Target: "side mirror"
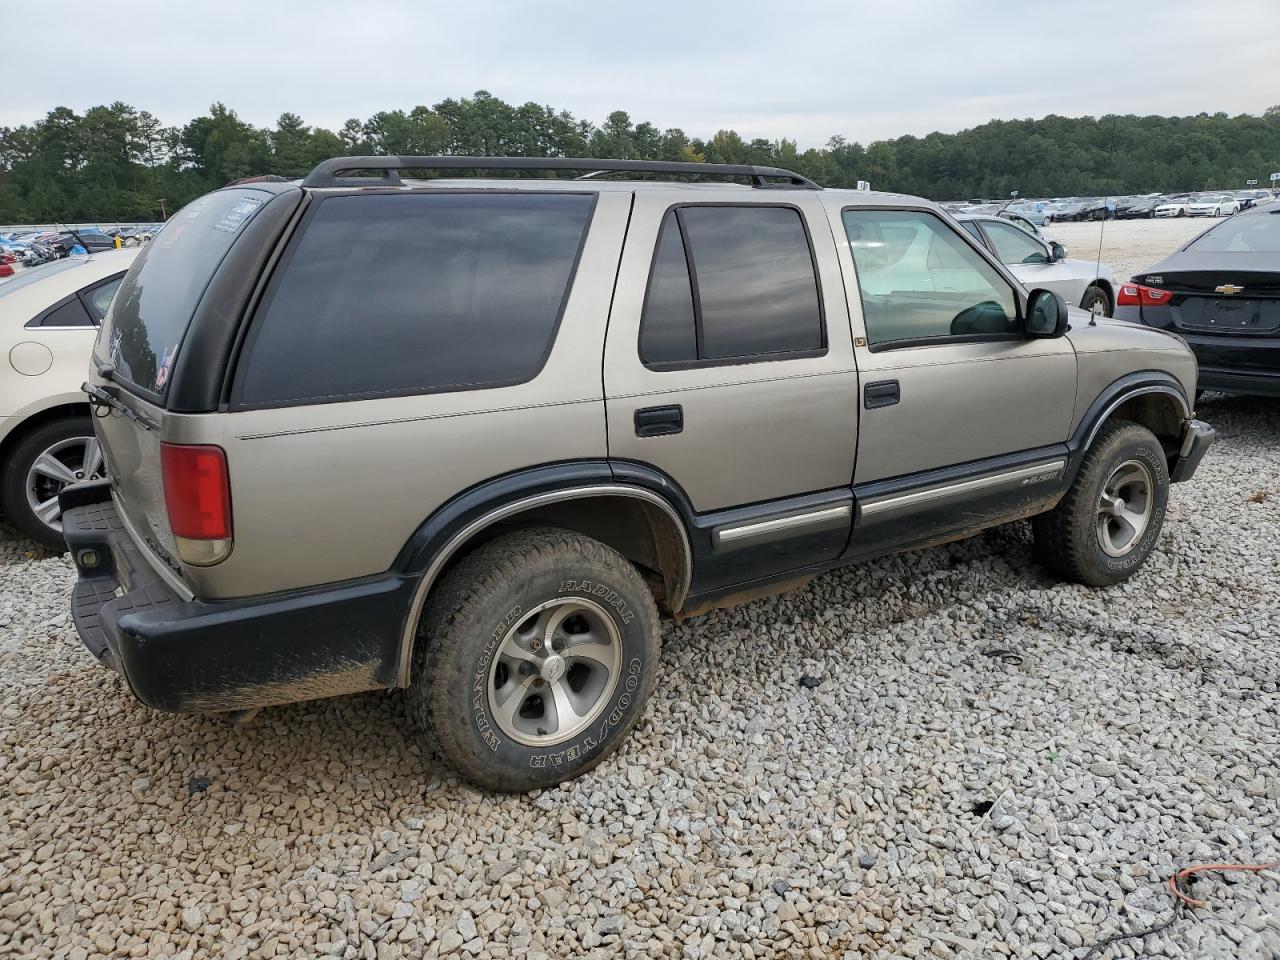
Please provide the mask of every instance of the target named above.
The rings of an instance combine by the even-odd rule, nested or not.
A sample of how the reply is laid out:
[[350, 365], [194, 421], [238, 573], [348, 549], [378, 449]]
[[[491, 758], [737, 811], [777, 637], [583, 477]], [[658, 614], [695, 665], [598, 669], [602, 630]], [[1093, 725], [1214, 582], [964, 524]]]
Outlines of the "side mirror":
[[1029, 293], [1024, 330], [1029, 338], [1056, 338], [1064, 335], [1068, 327], [1068, 306], [1061, 294], [1045, 289], [1036, 289]]
[[1057, 262], [1066, 259], [1067, 253], [1065, 246], [1059, 242], [1053, 241], [1050, 246], [1051, 258], [1051, 262]]

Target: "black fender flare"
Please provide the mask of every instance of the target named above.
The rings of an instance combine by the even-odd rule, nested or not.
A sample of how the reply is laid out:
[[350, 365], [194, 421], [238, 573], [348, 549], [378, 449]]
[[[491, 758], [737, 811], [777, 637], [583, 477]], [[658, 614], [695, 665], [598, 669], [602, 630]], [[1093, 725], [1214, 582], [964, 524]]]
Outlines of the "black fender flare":
[[1190, 418], [1192, 406], [1181, 383], [1169, 373], [1156, 370], [1145, 370], [1128, 374], [1112, 382], [1095, 397], [1073, 432], [1067, 444], [1071, 452], [1067, 481], [1068, 485], [1073, 481], [1084, 455], [1111, 414], [1123, 403], [1138, 396], [1157, 394], [1169, 395], [1177, 402], [1184, 420]]
[[416, 530], [401, 549], [392, 567], [393, 571], [416, 582], [401, 639], [396, 668], [397, 686], [409, 685], [414, 637], [425, 602], [449, 560], [489, 526], [525, 511], [555, 503], [596, 496], [629, 497], [650, 504], [665, 513], [677, 527], [682, 538], [684, 555], [683, 581], [673, 599], [678, 606], [688, 592], [692, 575], [694, 555], [690, 539], [689, 504], [677, 485], [659, 474], [657, 483], [648, 475], [638, 484], [633, 478], [615, 476], [614, 465], [605, 459], [566, 462], [520, 470], [479, 483], [438, 507]]

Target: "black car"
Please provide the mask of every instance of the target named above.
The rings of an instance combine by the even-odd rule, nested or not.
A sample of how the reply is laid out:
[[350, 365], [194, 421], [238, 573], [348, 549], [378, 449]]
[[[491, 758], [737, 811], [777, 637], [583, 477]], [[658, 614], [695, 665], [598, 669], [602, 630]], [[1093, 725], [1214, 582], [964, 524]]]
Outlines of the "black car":
[[1280, 396], [1280, 205], [1269, 204], [1223, 220], [1129, 283], [1120, 285], [1114, 318], [1166, 329], [1183, 336], [1199, 360], [1199, 387], [1229, 393]]
[[1120, 219], [1153, 218], [1155, 208], [1163, 199], [1159, 197], [1141, 197], [1131, 199], [1118, 204], [1115, 214], [1116, 218]]

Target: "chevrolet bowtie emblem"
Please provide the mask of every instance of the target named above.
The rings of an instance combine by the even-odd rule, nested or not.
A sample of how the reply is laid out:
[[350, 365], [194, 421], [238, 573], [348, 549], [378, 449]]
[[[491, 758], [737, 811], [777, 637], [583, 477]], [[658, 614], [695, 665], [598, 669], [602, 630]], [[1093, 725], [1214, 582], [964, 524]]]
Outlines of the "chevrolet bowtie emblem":
[[1215, 288], [1216, 293], [1227, 295], [1232, 295], [1240, 293], [1245, 289], [1241, 286], [1230, 284], [1224, 284]]

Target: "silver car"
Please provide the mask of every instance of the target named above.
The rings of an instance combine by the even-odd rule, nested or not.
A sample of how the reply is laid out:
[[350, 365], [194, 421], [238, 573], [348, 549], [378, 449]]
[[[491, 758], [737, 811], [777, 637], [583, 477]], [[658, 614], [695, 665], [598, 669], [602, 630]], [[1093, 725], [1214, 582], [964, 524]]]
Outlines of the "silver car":
[[[934, 204], [914, 197], [822, 188], [794, 172], [753, 166], [539, 158], [383, 157], [327, 160], [301, 182], [233, 184], [183, 208], [128, 272], [98, 338], [88, 385], [110, 478], [62, 491], [63, 524], [78, 572], [71, 613], [84, 644], [147, 704], [168, 711], [235, 711], [373, 689], [406, 688], [422, 735], [464, 776], [493, 789], [525, 790], [574, 777], [610, 756], [640, 717], [660, 670], [660, 616], [687, 617], [788, 588], [831, 567], [970, 536], [989, 526], [1032, 517], [1037, 556], [1052, 576], [1100, 587], [1130, 578], [1157, 545], [1171, 483], [1191, 478], [1214, 433], [1192, 415], [1196, 362], [1179, 337], [1082, 313], [1045, 286], [1028, 292], [1006, 266]], [[411, 169], [514, 171], [518, 177], [405, 179]]]
[[1041, 287], [1056, 291], [1068, 302], [1099, 316], [1112, 316], [1114, 312], [1116, 284], [1112, 270], [1106, 263], [1068, 258], [1066, 249], [1059, 243], [1036, 237], [1001, 218], [968, 215], [957, 218], [966, 231], [989, 250], [1029, 289]]

